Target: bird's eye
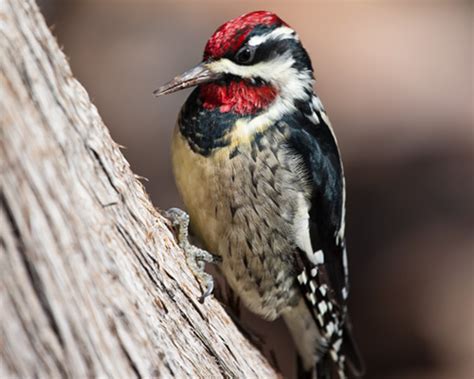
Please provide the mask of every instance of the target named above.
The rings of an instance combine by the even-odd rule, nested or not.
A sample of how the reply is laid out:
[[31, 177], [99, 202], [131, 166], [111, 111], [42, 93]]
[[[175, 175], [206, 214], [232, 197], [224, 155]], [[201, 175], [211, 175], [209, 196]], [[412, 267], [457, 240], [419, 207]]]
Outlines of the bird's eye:
[[237, 63], [246, 64], [250, 63], [253, 59], [255, 54], [255, 49], [248, 46], [244, 46], [236, 53], [235, 58], [237, 62]]

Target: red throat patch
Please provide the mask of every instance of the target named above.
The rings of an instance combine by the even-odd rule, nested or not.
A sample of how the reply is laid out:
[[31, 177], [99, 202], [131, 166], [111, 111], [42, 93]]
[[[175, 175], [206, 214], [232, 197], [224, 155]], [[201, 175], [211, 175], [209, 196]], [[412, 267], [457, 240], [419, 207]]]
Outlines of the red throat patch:
[[233, 81], [228, 84], [223, 84], [211, 83], [200, 86], [200, 96], [203, 102], [203, 107], [210, 110], [218, 108], [221, 113], [232, 112], [240, 114], [253, 114], [262, 109], [266, 108], [275, 98], [277, 94], [276, 89], [268, 85], [257, 86], [251, 85], [243, 81]]
[[227, 22], [218, 28], [207, 42], [204, 53], [204, 59], [213, 58], [219, 58], [229, 52], [236, 52], [245, 40], [250, 32], [258, 25], [275, 26], [288, 25], [272, 12], [264, 11], [256, 11], [254, 12], [248, 13]]

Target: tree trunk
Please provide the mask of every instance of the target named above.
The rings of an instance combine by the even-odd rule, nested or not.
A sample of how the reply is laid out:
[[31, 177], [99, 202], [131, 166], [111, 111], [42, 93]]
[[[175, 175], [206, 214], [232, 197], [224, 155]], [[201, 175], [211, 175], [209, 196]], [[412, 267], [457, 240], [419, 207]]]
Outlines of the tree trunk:
[[264, 378], [277, 376], [261, 354], [243, 337], [216, 300], [210, 297], [203, 306], [197, 302], [200, 290], [184, 259], [165, 220], [154, 208], [140, 183], [131, 171], [118, 146], [113, 141], [84, 89], [73, 77], [65, 57], [58, 47], [36, 6], [31, 0], [0, 0], [0, 156], [1, 160], [0, 225], [0, 377], [105, 377], [118, 378], [141, 377], [235, 377]]

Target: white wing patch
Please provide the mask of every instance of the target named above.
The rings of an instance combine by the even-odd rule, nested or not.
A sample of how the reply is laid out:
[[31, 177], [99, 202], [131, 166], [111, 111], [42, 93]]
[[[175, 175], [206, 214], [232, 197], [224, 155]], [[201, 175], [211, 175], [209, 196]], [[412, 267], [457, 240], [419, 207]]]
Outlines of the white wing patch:
[[310, 237], [309, 226], [309, 213], [310, 205], [308, 201], [303, 194], [299, 194], [297, 199], [296, 212], [293, 223], [293, 232], [295, 236], [295, 241], [298, 247], [307, 254], [310, 260], [309, 254], [312, 254], [312, 245]]
[[[301, 193], [297, 200], [297, 210], [294, 219], [294, 223], [293, 225], [296, 245], [304, 252], [311, 263], [316, 266], [324, 264], [324, 252], [320, 250], [314, 252], [312, 246], [309, 228], [309, 213], [310, 205], [308, 200]], [[311, 271], [312, 276], [316, 276], [317, 272], [317, 268], [315, 267]]]

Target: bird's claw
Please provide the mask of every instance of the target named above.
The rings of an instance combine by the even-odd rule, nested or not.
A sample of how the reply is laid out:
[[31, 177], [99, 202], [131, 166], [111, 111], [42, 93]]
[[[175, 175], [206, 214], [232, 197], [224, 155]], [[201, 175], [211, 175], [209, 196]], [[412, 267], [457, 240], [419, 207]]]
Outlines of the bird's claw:
[[205, 299], [212, 294], [214, 287], [214, 278], [204, 270], [206, 262], [213, 263], [217, 263], [221, 261], [220, 257], [214, 255], [205, 250], [199, 248], [193, 245], [189, 241], [189, 214], [178, 208], [171, 208], [164, 212], [164, 216], [170, 220], [176, 233], [178, 245], [182, 248], [185, 253], [187, 263], [194, 275], [205, 289], [197, 300], [203, 304]]

